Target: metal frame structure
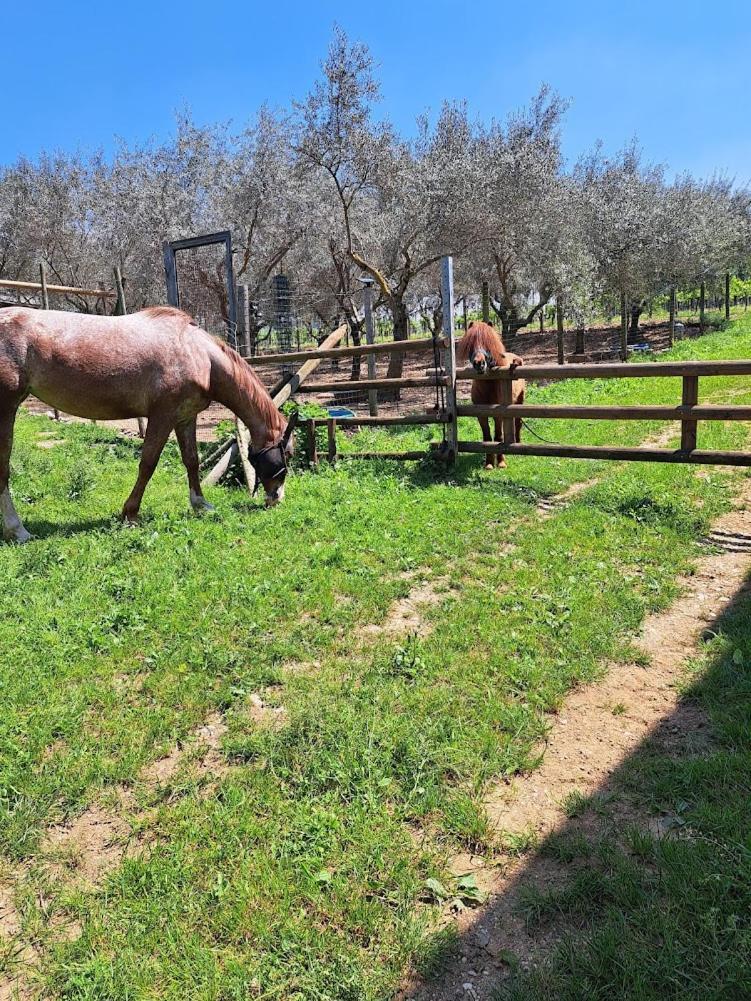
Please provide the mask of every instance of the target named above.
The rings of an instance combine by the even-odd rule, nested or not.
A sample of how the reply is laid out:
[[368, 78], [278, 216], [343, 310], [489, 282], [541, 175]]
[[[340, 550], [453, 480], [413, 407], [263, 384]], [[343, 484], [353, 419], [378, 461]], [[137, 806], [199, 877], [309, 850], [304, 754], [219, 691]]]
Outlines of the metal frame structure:
[[225, 278], [227, 290], [228, 336], [235, 338], [237, 330], [237, 305], [232, 258], [232, 240], [231, 231], [225, 231], [173, 241], [165, 241], [163, 245], [164, 262], [168, 304], [180, 308], [179, 280], [177, 262], [177, 252], [218, 244], [223, 244], [225, 248]]

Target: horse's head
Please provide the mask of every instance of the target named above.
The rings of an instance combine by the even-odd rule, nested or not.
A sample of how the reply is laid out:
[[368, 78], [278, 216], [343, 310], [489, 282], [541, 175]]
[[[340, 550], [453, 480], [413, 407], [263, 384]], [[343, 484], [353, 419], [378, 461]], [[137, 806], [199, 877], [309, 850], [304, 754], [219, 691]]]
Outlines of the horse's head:
[[250, 447], [248, 458], [256, 474], [256, 490], [260, 482], [264, 487], [266, 507], [273, 507], [282, 501], [284, 497], [286, 476], [288, 469], [288, 461], [294, 450], [294, 441], [292, 434], [298, 419], [298, 414], [296, 410], [291, 416], [279, 441], [257, 451]]
[[505, 347], [499, 335], [490, 325], [483, 322], [474, 322], [469, 329], [457, 344], [457, 354], [460, 359], [468, 361], [478, 375], [485, 375], [492, 369], [507, 366]]
[[479, 374], [485, 374], [497, 365], [491, 352], [484, 347], [478, 345], [469, 355], [469, 361], [475, 371]]

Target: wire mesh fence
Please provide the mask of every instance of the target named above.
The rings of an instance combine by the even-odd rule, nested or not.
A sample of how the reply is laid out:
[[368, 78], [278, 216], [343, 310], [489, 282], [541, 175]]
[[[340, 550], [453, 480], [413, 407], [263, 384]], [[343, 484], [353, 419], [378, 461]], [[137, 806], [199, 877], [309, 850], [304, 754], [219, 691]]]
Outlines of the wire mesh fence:
[[[277, 275], [254, 297], [241, 284], [238, 288], [239, 314], [238, 344], [240, 352], [257, 366], [258, 373], [269, 388], [292, 374], [301, 363], [299, 359], [264, 364], [264, 356], [289, 354], [318, 348], [328, 335], [345, 320], [343, 311], [331, 308], [332, 296], [320, 290], [299, 285], [287, 276]], [[335, 416], [364, 416], [370, 413], [371, 395], [368, 388], [352, 387], [351, 382], [392, 377], [398, 372], [407, 379], [427, 379], [427, 373], [435, 367], [434, 353], [429, 345], [422, 350], [399, 356], [399, 363], [388, 353], [377, 356], [369, 371], [365, 358], [334, 358], [322, 360], [304, 393], [306, 402], [317, 404]], [[378, 391], [379, 413], [410, 413], [433, 409], [438, 405], [433, 388], [420, 386]], [[374, 314], [374, 342], [383, 344], [393, 340], [393, 325], [385, 309]], [[341, 345], [346, 347], [365, 342], [364, 325], [357, 329], [349, 328]], [[416, 317], [409, 333], [415, 337], [426, 338], [423, 326]], [[317, 383], [328, 387], [322, 392], [313, 391]]]

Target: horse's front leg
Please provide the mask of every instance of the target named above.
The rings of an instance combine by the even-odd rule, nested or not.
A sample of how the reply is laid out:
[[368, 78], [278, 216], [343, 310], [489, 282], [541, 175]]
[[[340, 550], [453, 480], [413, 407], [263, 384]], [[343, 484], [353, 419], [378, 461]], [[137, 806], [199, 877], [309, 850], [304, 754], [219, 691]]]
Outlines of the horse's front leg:
[[183, 462], [187, 472], [189, 487], [190, 504], [195, 512], [214, 511], [213, 507], [205, 498], [202, 492], [199, 471], [199, 458], [197, 445], [196, 418], [176, 425], [175, 430]]
[[18, 407], [11, 407], [0, 413], [0, 517], [2, 521], [2, 538], [6, 541], [21, 543], [28, 542], [32, 537], [23, 524], [13, 504], [9, 488], [10, 466], [10, 457], [12, 448], [13, 428]]
[[[501, 442], [504, 440], [503, 431], [503, 422], [501, 418], [494, 418], [495, 434], [495, 442]], [[498, 464], [499, 468], [505, 468], [507, 464], [504, 454], [498, 454]]]
[[[490, 430], [490, 423], [488, 417], [479, 417], [478, 420], [481, 427], [484, 442], [491, 442], [492, 438]], [[490, 469], [494, 467], [496, 457], [493, 453], [487, 452], [485, 456], [484, 464], [486, 469]]]
[[136, 522], [144, 492], [155, 470], [164, 447], [175, 422], [175, 416], [173, 412], [149, 415], [146, 433], [143, 443], [138, 475], [135, 485], [124, 505], [122, 511], [122, 517], [124, 521], [131, 523]]

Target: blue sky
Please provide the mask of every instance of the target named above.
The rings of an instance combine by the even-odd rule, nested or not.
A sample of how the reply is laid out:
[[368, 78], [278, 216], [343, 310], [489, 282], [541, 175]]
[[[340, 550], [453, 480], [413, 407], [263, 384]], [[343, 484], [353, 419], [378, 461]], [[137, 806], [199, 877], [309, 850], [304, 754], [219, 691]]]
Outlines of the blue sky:
[[512, 4], [487, 0], [359, 3], [307, 2], [196, 2], [54, 3], [40, 0], [30, 8], [6, 0], [2, 10], [4, 99], [0, 140], [0, 163], [52, 149], [112, 149], [116, 134], [134, 142], [170, 132], [175, 110], [188, 105], [198, 121], [246, 120], [260, 103], [283, 104], [305, 92], [315, 76], [334, 22], [372, 47], [383, 84], [383, 110], [402, 130], [410, 131], [417, 113], [438, 107], [443, 99], [467, 98], [473, 112], [483, 118], [500, 117], [527, 101], [545, 80], [571, 101], [564, 135], [566, 153], [571, 159], [600, 139], [611, 152], [636, 134], [650, 159], [703, 175], [719, 168], [743, 182], [751, 182], [751, 134], [747, 120], [751, 94], [751, 16], [747, 1], [731, 0], [713, 5], [671, 0], [624, 2], [577, 0]]

